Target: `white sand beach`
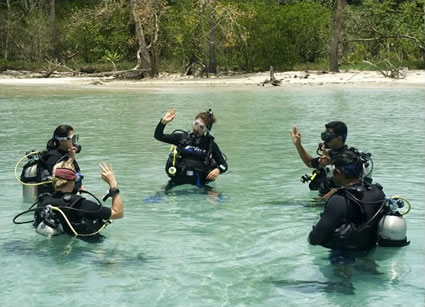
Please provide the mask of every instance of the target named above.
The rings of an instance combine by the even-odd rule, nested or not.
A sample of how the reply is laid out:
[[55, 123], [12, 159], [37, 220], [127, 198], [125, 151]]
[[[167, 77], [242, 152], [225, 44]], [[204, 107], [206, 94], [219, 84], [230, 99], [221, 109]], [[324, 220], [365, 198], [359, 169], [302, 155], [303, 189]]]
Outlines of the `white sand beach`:
[[[269, 72], [259, 72], [261, 73], [243, 74], [228, 76], [212, 76], [208, 78], [197, 78], [175, 74], [162, 73], [159, 78], [147, 78], [139, 80], [119, 80], [109, 77], [97, 77], [83, 76], [81, 77], [55, 76], [48, 78], [29, 78], [24, 75], [20, 76], [12, 76], [4, 73], [0, 74], [0, 85], [31, 86], [69, 86], [125, 88], [132, 88], [182, 86], [188, 85], [193, 86], [224, 86], [228, 85], [235, 86], [260, 86], [273, 87], [271, 83], [262, 84], [271, 77]], [[425, 87], [425, 70], [413, 70], [407, 71], [406, 77], [402, 79], [389, 78], [377, 71], [356, 71], [345, 71], [338, 73], [333, 73], [317, 71], [302, 71], [274, 72], [275, 79], [280, 80], [280, 87], [301, 86], [334, 86], [387, 87]]]

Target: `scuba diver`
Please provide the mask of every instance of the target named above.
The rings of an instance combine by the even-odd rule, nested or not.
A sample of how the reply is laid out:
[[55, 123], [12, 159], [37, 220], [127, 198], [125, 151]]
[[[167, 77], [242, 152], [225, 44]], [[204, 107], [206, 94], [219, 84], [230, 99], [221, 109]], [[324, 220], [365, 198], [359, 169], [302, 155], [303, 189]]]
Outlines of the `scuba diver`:
[[345, 143], [347, 136], [347, 126], [342, 121], [332, 121], [325, 125], [326, 130], [320, 134], [324, 143], [320, 143], [316, 152], [320, 156], [314, 159], [304, 148], [301, 143], [301, 134], [297, 128], [293, 127], [291, 131], [292, 140], [300, 157], [306, 166], [314, 169], [312, 176], [305, 175], [300, 178], [303, 183], [310, 181], [309, 186], [310, 190], [319, 190], [320, 195], [323, 200], [327, 200], [336, 190], [332, 177], [332, 168], [329, 166], [332, 165], [332, 158], [336, 155], [346, 151], [352, 151], [363, 163], [363, 167], [361, 179], [364, 181], [372, 182], [371, 174], [373, 170], [373, 161], [370, 153], [365, 153], [361, 152], [355, 148], [347, 146]]
[[[24, 183], [24, 198], [35, 198], [39, 195], [45, 193], [54, 193], [54, 188], [51, 182], [51, 178], [54, 165], [62, 161], [67, 160], [69, 156], [68, 153], [71, 148], [76, 153], [81, 152], [81, 145], [77, 144], [79, 136], [71, 126], [67, 125], [60, 125], [55, 130], [52, 137], [48, 142], [44, 151], [40, 152], [33, 152], [26, 155], [30, 160], [24, 165], [19, 182]], [[83, 177], [80, 172], [80, 168], [75, 158], [72, 165], [77, 173], [78, 177], [75, 183], [75, 193], [84, 188], [82, 185], [82, 181]], [[25, 197], [25, 187], [29, 190], [28, 194], [36, 194], [29, 197]]]
[[228, 166], [225, 157], [220, 150], [211, 133], [212, 126], [216, 119], [212, 111], [202, 112], [197, 115], [192, 123], [192, 132], [177, 130], [170, 134], [164, 134], [164, 127], [176, 117], [176, 109], [172, 107], [164, 116], [157, 125], [154, 135], [155, 139], [167, 143], [172, 144], [172, 150], [166, 164], [165, 170], [170, 179], [166, 187], [166, 192], [176, 185], [187, 184], [197, 185], [197, 187], [206, 186], [207, 183], [213, 181], [222, 173], [227, 172]]
[[[363, 168], [363, 163], [357, 155], [350, 151], [344, 151], [333, 157], [333, 176], [335, 183], [339, 188], [328, 200], [319, 221], [313, 228], [308, 237], [309, 244], [318, 245], [331, 249], [330, 260], [332, 264], [348, 264], [354, 262], [357, 257], [363, 257], [377, 245], [384, 246], [404, 246], [409, 244], [406, 237], [406, 223], [396, 209], [403, 207], [403, 202], [398, 195], [388, 199], [382, 190], [382, 186], [361, 180]], [[387, 217], [395, 219], [385, 224]]]
[[[110, 196], [112, 199], [112, 208], [104, 207], [96, 197], [87, 191], [83, 192], [89, 194], [96, 199], [97, 203], [80, 196], [73, 193], [78, 176], [74, 169], [73, 163], [75, 155], [74, 151], [70, 148], [69, 153], [69, 159], [54, 165], [52, 180], [55, 191], [53, 194], [47, 193], [40, 195], [37, 204], [36, 208], [28, 210], [17, 215], [13, 220], [14, 223], [19, 224], [32, 222], [38, 233], [48, 236], [58, 235], [64, 233], [85, 239], [89, 238], [98, 241], [100, 236], [99, 232], [104, 229], [111, 219], [118, 219], [123, 217], [123, 205], [115, 176], [112, 170], [112, 166], [109, 166], [104, 163], [100, 164], [102, 178], [109, 186], [109, 192], [103, 199], [105, 202]], [[34, 211], [34, 220], [25, 222], [15, 222], [20, 215]]]

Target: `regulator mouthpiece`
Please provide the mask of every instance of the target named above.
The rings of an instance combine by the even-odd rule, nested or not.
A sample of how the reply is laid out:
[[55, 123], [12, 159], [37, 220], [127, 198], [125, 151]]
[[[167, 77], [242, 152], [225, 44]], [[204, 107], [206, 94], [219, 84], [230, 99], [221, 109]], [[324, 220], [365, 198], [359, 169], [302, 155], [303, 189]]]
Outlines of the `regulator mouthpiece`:
[[82, 149], [82, 146], [80, 145], [75, 145], [76, 149], [77, 149], [75, 153], [80, 153]]

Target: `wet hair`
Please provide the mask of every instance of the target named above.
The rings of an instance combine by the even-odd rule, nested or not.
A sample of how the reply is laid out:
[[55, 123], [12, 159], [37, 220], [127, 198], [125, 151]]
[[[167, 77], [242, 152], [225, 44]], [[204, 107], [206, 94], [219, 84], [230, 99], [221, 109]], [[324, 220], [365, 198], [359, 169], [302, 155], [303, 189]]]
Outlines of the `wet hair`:
[[194, 118], [197, 119], [199, 118], [203, 120], [207, 128], [210, 130], [212, 129], [212, 125], [216, 122], [216, 118], [213, 113], [211, 109], [207, 110], [209, 111], [201, 112]]
[[345, 142], [347, 135], [348, 130], [346, 125], [344, 122], [340, 121], [334, 121], [330, 122], [325, 125], [326, 129], [332, 129], [333, 131], [336, 136], [340, 136], [342, 137], [344, 142]]
[[58, 141], [54, 138], [57, 137], [66, 137], [68, 136], [70, 131], [74, 130], [72, 126], [68, 125], [60, 125], [54, 130], [52, 138], [47, 142], [46, 148], [49, 149], [54, 149], [58, 147]]
[[347, 150], [343, 152], [336, 155], [332, 158], [332, 163], [334, 164], [335, 168], [342, 172], [346, 177], [353, 179], [358, 179], [362, 176], [363, 172], [363, 163], [360, 158], [352, 151]]

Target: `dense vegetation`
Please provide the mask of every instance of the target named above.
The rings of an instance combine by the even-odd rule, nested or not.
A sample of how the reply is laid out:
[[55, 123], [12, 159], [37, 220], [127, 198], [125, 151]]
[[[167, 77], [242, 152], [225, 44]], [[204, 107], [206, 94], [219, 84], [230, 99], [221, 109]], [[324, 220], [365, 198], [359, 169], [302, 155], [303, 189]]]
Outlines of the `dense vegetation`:
[[[211, 73], [233, 71], [251, 72], [268, 70], [271, 65], [276, 70], [307, 69], [328, 69], [332, 36], [338, 35], [337, 52], [338, 65], [344, 67], [366, 67], [365, 61], [379, 65], [415, 68], [425, 68], [425, 0], [358, 0], [354, 1], [338, 0], [133, 0], [0, 0], [0, 69], [32, 69], [37, 70], [53, 65], [55, 69], [104, 71], [137, 68], [149, 70], [154, 75], [163, 71], [191, 73]], [[342, 30], [340, 34], [334, 32], [336, 13], [339, 7], [342, 13]]]

